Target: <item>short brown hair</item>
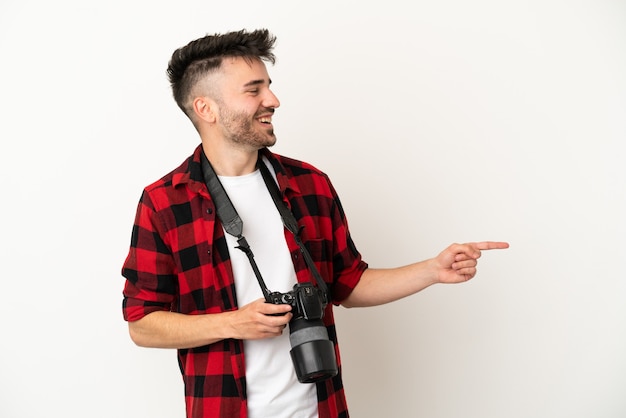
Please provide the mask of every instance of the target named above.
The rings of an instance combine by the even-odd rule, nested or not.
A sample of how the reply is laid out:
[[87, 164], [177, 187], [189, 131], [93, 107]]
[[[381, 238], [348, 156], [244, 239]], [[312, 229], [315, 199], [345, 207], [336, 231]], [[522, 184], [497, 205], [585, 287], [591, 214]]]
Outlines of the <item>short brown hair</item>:
[[224, 57], [242, 57], [248, 59], [259, 59], [275, 64], [275, 57], [272, 51], [276, 38], [266, 29], [259, 29], [251, 32], [244, 30], [219, 34], [209, 35], [190, 42], [185, 46], [178, 49], [173, 53], [168, 65], [167, 72], [175, 101], [185, 114], [191, 117], [190, 96], [195, 85], [207, 74], [221, 66]]

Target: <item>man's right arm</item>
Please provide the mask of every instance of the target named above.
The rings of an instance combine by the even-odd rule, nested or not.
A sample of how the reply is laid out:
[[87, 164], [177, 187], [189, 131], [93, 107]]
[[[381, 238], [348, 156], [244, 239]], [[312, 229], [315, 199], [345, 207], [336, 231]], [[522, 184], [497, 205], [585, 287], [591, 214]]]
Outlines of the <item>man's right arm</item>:
[[129, 333], [134, 343], [143, 347], [184, 349], [208, 345], [227, 338], [242, 339], [260, 339], [274, 337], [280, 335], [291, 319], [291, 306], [283, 304], [277, 305], [266, 303], [263, 299], [259, 299], [237, 310], [222, 313], [198, 315], [190, 315], [167, 311], [158, 311], [150, 313], [138, 320], [129, 322]]

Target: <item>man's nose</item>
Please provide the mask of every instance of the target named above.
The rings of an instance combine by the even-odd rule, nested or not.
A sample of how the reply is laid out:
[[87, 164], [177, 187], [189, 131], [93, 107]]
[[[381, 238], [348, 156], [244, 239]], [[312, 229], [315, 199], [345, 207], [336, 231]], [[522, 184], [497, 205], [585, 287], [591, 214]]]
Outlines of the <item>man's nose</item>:
[[263, 105], [264, 107], [273, 108], [277, 108], [280, 106], [280, 102], [275, 94], [270, 90], [269, 89], [265, 98], [264, 97]]

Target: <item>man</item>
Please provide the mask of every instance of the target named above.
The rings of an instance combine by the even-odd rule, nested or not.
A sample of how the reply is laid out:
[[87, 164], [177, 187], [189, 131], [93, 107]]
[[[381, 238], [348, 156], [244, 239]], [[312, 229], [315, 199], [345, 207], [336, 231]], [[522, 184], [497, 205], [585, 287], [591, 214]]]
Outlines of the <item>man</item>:
[[[123, 310], [133, 342], [144, 347], [178, 348], [179, 362], [184, 381], [187, 417], [349, 417], [341, 377], [341, 366], [332, 309], [332, 304], [352, 307], [384, 304], [415, 293], [435, 283], [461, 283], [474, 277], [481, 250], [508, 248], [507, 242], [486, 242], [452, 245], [432, 259], [399, 268], [382, 270], [368, 267], [352, 242], [341, 203], [327, 176], [309, 164], [273, 154], [267, 149], [276, 143], [271, 117], [280, 104], [270, 88], [271, 81], [264, 62], [275, 63], [272, 51], [275, 38], [266, 30], [232, 32], [203, 37], [175, 51], [167, 68], [175, 99], [197, 129], [202, 143], [182, 165], [145, 189], [139, 202], [129, 253], [121, 273], [126, 279]], [[280, 197], [297, 219], [298, 233], [328, 289], [330, 301], [324, 308], [323, 323], [334, 348], [338, 369], [336, 376], [314, 383], [299, 383], [289, 355], [291, 347], [286, 329], [293, 316], [291, 304], [267, 304], [248, 257], [236, 237], [224, 231], [214, 197], [207, 188], [206, 166], [211, 167], [243, 222], [243, 234], [253, 250], [258, 267], [270, 291], [289, 292], [295, 284], [313, 282], [312, 270], [303, 259], [295, 235], [286, 230], [258, 167], [266, 166], [280, 190]]]

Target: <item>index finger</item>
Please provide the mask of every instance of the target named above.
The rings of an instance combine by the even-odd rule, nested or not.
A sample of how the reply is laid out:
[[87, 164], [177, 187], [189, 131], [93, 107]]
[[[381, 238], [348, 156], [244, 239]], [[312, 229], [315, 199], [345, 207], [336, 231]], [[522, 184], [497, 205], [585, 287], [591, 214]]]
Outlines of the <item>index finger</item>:
[[484, 241], [485, 242], [480, 242], [472, 244], [478, 249], [481, 250], [504, 249], [509, 248], [509, 244], [506, 242]]

